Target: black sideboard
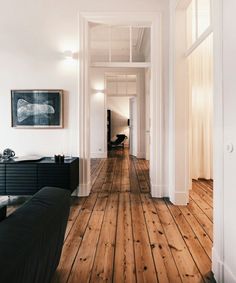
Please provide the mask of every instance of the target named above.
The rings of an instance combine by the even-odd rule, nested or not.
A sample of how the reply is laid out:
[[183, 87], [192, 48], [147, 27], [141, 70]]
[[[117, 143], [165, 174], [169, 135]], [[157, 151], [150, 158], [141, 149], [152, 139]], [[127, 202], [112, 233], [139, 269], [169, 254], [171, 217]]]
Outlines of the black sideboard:
[[18, 162], [12, 161], [4, 162], [0, 162], [0, 195], [32, 195], [45, 186], [49, 186], [58, 187], [70, 190], [72, 192], [78, 187], [79, 181], [79, 158], [73, 158], [66, 160], [62, 163], [56, 163], [53, 158], [46, 157], [39, 161], [30, 161]]

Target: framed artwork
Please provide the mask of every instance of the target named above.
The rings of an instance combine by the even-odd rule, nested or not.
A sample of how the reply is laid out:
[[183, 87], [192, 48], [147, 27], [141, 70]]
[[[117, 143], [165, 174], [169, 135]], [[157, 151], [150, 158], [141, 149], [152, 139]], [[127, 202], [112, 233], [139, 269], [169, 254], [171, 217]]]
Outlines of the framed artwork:
[[12, 127], [19, 128], [63, 128], [63, 90], [11, 90], [11, 107]]

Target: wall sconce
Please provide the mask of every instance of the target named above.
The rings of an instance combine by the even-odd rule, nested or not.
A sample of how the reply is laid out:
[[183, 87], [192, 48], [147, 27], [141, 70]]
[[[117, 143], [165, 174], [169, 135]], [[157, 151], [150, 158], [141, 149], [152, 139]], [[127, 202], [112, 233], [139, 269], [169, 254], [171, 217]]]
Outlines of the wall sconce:
[[103, 98], [104, 96], [104, 92], [98, 91], [97, 90], [96, 95], [98, 98]]
[[71, 50], [66, 50], [65, 52], [64, 50], [63, 56], [64, 54], [64, 58], [67, 60], [70, 60], [77, 59], [77, 54], [72, 52]]

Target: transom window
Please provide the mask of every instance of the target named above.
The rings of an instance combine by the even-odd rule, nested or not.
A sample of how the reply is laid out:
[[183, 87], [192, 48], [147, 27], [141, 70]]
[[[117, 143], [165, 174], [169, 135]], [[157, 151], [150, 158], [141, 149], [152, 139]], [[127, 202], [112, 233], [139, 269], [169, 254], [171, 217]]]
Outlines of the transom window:
[[211, 29], [211, 0], [191, 0], [190, 4], [188, 5], [186, 13], [187, 13], [187, 48], [190, 48], [210, 27]]
[[150, 62], [150, 27], [138, 26], [113, 26], [104, 24], [96, 23], [90, 23], [90, 58], [91, 62]]

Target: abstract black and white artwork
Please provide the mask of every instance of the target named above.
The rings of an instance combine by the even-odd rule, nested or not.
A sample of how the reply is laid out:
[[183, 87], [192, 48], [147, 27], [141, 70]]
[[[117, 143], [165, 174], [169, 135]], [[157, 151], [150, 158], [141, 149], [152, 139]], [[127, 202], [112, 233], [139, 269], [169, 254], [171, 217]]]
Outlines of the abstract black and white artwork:
[[49, 127], [58, 128], [62, 128], [62, 118], [63, 96], [63, 90], [12, 90], [11, 93], [12, 117], [12, 127], [23, 128], [30, 127], [37, 128], [45, 128]]

